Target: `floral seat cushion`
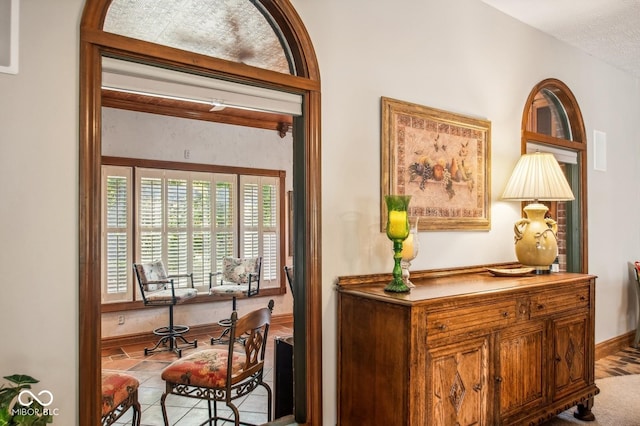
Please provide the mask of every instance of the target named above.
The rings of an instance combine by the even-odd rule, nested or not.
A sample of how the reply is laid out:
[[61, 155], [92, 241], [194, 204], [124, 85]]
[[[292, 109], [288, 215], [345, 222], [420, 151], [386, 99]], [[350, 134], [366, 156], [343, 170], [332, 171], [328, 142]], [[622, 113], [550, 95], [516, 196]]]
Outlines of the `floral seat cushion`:
[[153, 262], [141, 264], [137, 264], [136, 267], [138, 273], [141, 279], [144, 283], [163, 282], [168, 282], [168, 275], [162, 261], [158, 260]]
[[[206, 388], [213, 388], [224, 387], [226, 383], [228, 354], [228, 349], [216, 348], [197, 352], [175, 361], [163, 370], [161, 378], [167, 382]], [[233, 367], [233, 375], [242, 370], [245, 360], [245, 354], [238, 352], [234, 352]]]
[[224, 284], [213, 286], [210, 290], [211, 295], [229, 295], [242, 296], [246, 296], [248, 292], [248, 285], [228, 284]]
[[102, 415], [108, 414], [124, 402], [129, 400], [136, 393], [139, 386], [139, 381], [134, 377], [128, 374], [113, 372], [102, 372]]
[[251, 258], [238, 258], [226, 257], [223, 258], [222, 273], [223, 278], [222, 279], [223, 283], [246, 284], [249, 282], [249, 275], [257, 273], [259, 259], [255, 257]]
[[178, 302], [192, 298], [197, 296], [197, 290], [192, 288], [175, 288], [173, 294], [171, 288], [166, 289], [149, 292], [146, 293], [146, 297], [148, 301], [153, 301], [157, 302], [162, 301], [171, 301], [175, 292], [175, 296], [176, 302]]

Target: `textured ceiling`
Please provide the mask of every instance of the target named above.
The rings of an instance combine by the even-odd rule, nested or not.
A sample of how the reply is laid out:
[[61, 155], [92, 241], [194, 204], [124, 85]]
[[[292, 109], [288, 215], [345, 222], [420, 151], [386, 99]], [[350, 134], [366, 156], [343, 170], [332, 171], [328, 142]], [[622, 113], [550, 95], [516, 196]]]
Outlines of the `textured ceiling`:
[[483, 0], [482, 1], [511, 16], [556, 38], [576, 47], [597, 58], [635, 76], [640, 79], [640, 0]]

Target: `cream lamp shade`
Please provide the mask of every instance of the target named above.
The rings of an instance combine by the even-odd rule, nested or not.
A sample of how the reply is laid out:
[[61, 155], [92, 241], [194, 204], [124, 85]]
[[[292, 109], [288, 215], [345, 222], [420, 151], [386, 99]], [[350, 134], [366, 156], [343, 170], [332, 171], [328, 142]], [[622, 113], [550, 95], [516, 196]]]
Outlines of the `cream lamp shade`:
[[536, 152], [522, 155], [518, 161], [502, 195], [502, 200], [529, 201], [534, 201], [523, 209], [528, 217], [517, 221], [514, 226], [516, 255], [519, 262], [524, 266], [533, 267], [536, 273], [546, 273], [558, 255], [557, 236], [557, 222], [550, 218], [545, 218], [548, 208], [537, 201], [567, 201], [574, 200], [574, 195], [555, 157], [549, 153]]
[[502, 199], [524, 201], [532, 200], [549, 201], [567, 201], [574, 200], [574, 196], [570, 187], [555, 157], [550, 153], [535, 152], [530, 154], [525, 154], [521, 156], [517, 163], [502, 195]]

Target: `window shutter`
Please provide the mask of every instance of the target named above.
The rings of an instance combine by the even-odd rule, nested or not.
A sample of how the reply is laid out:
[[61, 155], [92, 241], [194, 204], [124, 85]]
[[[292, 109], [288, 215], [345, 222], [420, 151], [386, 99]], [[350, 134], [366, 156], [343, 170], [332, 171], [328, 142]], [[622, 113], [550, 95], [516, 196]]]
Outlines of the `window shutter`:
[[276, 177], [262, 176], [244, 176], [240, 176], [242, 201], [241, 212], [241, 256], [247, 257], [262, 256], [262, 280], [268, 285], [265, 281], [277, 281], [279, 276], [279, 249], [280, 245], [279, 224], [280, 219], [279, 202], [280, 193], [279, 188], [279, 181]]
[[243, 176], [241, 179], [242, 215], [241, 221], [242, 225], [241, 234], [241, 257], [253, 257], [260, 255], [258, 234], [259, 216], [260, 212], [258, 182], [258, 177], [247, 177]]
[[262, 210], [261, 214], [262, 220], [263, 258], [263, 279], [268, 280], [275, 280], [278, 276], [278, 226], [278, 198], [277, 183], [276, 179], [262, 178]]
[[[169, 275], [193, 273], [195, 286], [204, 291], [209, 286], [209, 272], [220, 271], [224, 256], [263, 257], [263, 283], [267, 286], [279, 285], [280, 221], [280, 177], [215, 173], [135, 167], [103, 166], [103, 242], [103, 301], [133, 301], [136, 287], [131, 267], [133, 262], [149, 262], [163, 260]], [[190, 283], [186, 278], [176, 278], [179, 287]], [[135, 210], [135, 221], [131, 218]], [[131, 190], [135, 181], [135, 191]]]
[[226, 256], [235, 256], [236, 225], [236, 176], [232, 175], [215, 175], [215, 223], [214, 227], [215, 237], [215, 271], [222, 271], [222, 259]]
[[[163, 260], [162, 254], [163, 242], [163, 184], [161, 174], [156, 171], [139, 170], [139, 203], [138, 207], [139, 241], [139, 262], [152, 262], [158, 260]], [[143, 173], [147, 173], [151, 175], [142, 176]]]
[[192, 265], [191, 270], [194, 275], [194, 285], [199, 286], [208, 285], [209, 272], [211, 272], [212, 264], [212, 223], [211, 219], [212, 207], [212, 194], [211, 192], [212, 182], [207, 180], [192, 180], [192, 187]]
[[127, 167], [103, 166], [102, 171], [102, 178], [103, 204], [105, 208], [103, 215], [103, 242], [102, 281], [103, 285], [102, 298], [103, 303], [121, 301], [130, 299], [132, 294], [131, 247], [131, 169]]
[[[169, 178], [166, 181], [166, 212], [167, 219], [166, 224], [167, 246], [167, 271], [169, 275], [189, 273], [188, 260], [188, 238], [187, 231], [189, 204], [187, 179]], [[187, 285], [187, 278], [181, 278], [177, 280], [178, 287], [182, 287]]]

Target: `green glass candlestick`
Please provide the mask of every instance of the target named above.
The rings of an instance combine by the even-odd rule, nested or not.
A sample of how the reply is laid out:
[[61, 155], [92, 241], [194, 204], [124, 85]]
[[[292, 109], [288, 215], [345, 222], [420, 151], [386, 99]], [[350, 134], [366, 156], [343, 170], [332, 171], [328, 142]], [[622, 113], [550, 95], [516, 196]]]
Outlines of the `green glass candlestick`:
[[403, 195], [387, 195], [385, 197], [388, 213], [386, 232], [388, 237], [393, 243], [394, 259], [393, 278], [391, 282], [385, 287], [385, 291], [398, 293], [409, 292], [410, 288], [406, 284], [402, 278], [402, 269], [401, 265], [403, 241], [409, 236], [409, 224], [407, 210], [411, 196]]

